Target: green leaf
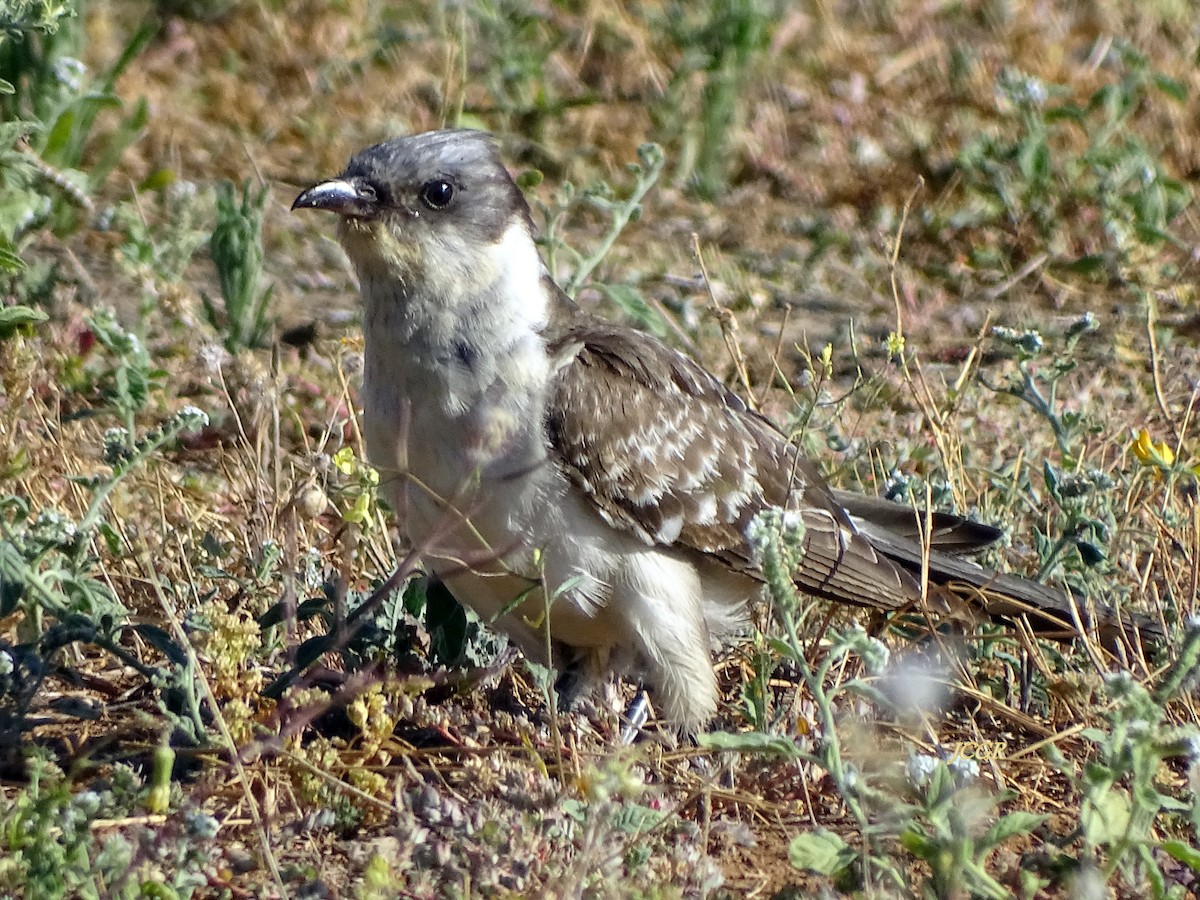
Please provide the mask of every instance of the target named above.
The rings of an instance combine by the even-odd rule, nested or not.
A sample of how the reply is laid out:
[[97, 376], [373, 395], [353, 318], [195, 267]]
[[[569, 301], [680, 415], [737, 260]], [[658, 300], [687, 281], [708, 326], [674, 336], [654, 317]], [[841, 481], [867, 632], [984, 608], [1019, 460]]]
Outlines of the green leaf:
[[1030, 834], [1045, 821], [1046, 816], [1026, 811], [1015, 811], [1000, 818], [989, 830], [980, 843], [983, 849], [989, 849], [1014, 836]]
[[939, 849], [938, 843], [934, 841], [915, 824], [911, 824], [900, 836], [901, 844], [911, 853], [921, 859], [926, 860], [932, 859]]
[[0, 575], [0, 617], [6, 617], [15, 611], [24, 594], [25, 586], [23, 582], [14, 578]]
[[296, 668], [302, 669], [320, 659], [327, 651], [333, 647], [337, 636], [333, 634], [325, 634], [310, 638], [301, 643], [296, 652]]
[[790, 844], [788, 851], [789, 860], [795, 868], [810, 871], [829, 876], [835, 876], [850, 868], [858, 854], [836, 834], [823, 828], [816, 831], [797, 835]]
[[658, 337], [666, 336], [667, 328], [660, 314], [647, 302], [636, 288], [627, 284], [600, 284], [595, 285], [620, 308], [622, 312], [631, 318], [642, 328], [650, 331]]
[[[321, 614], [330, 603], [326, 597], [318, 597], [307, 600], [297, 606], [295, 613], [295, 621], [300, 622]], [[257, 622], [264, 629], [281, 624], [284, 620], [286, 608], [286, 604], [282, 601], [273, 605], [258, 617]]]
[[1033, 184], [1038, 184], [1044, 181], [1049, 169], [1049, 150], [1043, 138], [1038, 135], [1029, 138], [1020, 145], [1018, 152], [1018, 166], [1025, 179]]
[[428, 580], [428, 576], [418, 576], [409, 580], [404, 589], [403, 598], [403, 607], [405, 611], [414, 617], [418, 618], [422, 616], [426, 603], [426, 597]]
[[565, 815], [579, 823], [585, 823], [588, 806], [584, 801], [577, 798], [569, 797], [563, 800], [559, 805], [559, 807]]
[[1106, 275], [1106, 263], [1104, 255], [1094, 254], [1089, 254], [1080, 257], [1061, 267], [1067, 272], [1082, 275]]
[[48, 316], [45, 312], [21, 305], [0, 308], [0, 340], [6, 339], [17, 333], [47, 320]]
[[613, 826], [622, 833], [634, 835], [646, 833], [655, 827], [667, 817], [668, 812], [652, 809], [643, 805], [632, 804], [621, 808], [614, 814], [612, 822]]
[[1089, 567], [1094, 567], [1106, 561], [1107, 557], [1103, 549], [1090, 542], [1077, 539], [1075, 543], [1077, 549], [1084, 564]]
[[439, 581], [431, 581], [426, 588], [425, 625], [430, 634], [430, 650], [435, 659], [445, 665], [453, 665], [461, 659], [466, 649], [467, 639], [467, 620], [465, 611], [445, 586]]
[[279, 676], [262, 689], [261, 695], [268, 699], [278, 700], [282, 698], [287, 689], [294, 683], [299, 673], [299, 669], [293, 668]]
[[1190, 867], [1193, 871], [1200, 872], [1200, 848], [1186, 842], [1177, 840], [1168, 840], [1160, 843], [1159, 847], [1170, 857]]
[[120, 76], [138, 55], [155, 37], [159, 31], [158, 22], [150, 16], [134, 34], [123, 49], [119, 57], [107, 74], [104, 84], [104, 89], [109, 92], [113, 91]]
[[1045, 114], [1045, 122], [1052, 123], [1063, 120], [1080, 122], [1084, 122], [1086, 118], [1086, 111], [1075, 104], [1069, 103], [1047, 110]]
[[1186, 86], [1181, 82], [1177, 80], [1160, 73], [1156, 73], [1153, 77], [1154, 83], [1162, 93], [1179, 102], [1185, 102], [1188, 96], [1188, 92]]
[[754, 731], [736, 733], [726, 732], [711, 732], [697, 735], [696, 740], [700, 747], [714, 750], [773, 754], [788, 757], [799, 757], [804, 754], [792, 741], [786, 738]]
[[155, 192], [164, 189], [176, 181], [177, 177], [174, 171], [166, 168], [161, 168], [154, 171], [141, 182], [138, 186], [138, 191], [145, 192]]
[[116, 556], [120, 556], [122, 548], [122, 541], [120, 536], [113, 526], [106, 522], [101, 522], [97, 525], [97, 529], [103, 538], [110, 553]]
[[122, 154], [141, 134], [148, 119], [148, 103], [144, 97], [135, 104], [132, 112], [109, 137], [102, 154], [92, 164], [88, 173], [88, 185], [93, 190], [97, 189], [120, 160]]
[[1084, 802], [1081, 810], [1080, 821], [1084, 832], [1090, 841], [1096, 844], [1111, 844], [1124, 838], [1128, 830], [1131, 817], [1131, 806], [1128, 797], [1116, 790], [1108, 790], [1093, 798]]
[[1048, 490], [1057, 500], [1061, 500], [1061, 495], [1059, 491], [1059, 476], [1057, 471], [1049, 461], [1043, 461], [1043, 475], [1045, 484]]
[[767, 641], [769, 648], [782, 659], [791, 660], [796, 659], [796, 649], [782, 639], [768, 636]]

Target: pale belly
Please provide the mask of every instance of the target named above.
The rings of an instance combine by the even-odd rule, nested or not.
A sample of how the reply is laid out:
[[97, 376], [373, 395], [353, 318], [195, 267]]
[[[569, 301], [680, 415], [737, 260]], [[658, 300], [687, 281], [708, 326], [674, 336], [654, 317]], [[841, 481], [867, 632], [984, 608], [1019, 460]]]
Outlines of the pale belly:
[[467, 417], [455, 422], [437, 413], [436, 404], [412, 405], [408, 410], [367, 406], [364, 429], [370, 460], [380, 472], [381, 486], [396, 512], [398, 525], [429, 568], [444, 581], [455, 596], [484, 620], [504, 629], [530, 657], [546, 662], [546, 623], [554, 641], [582, 648], [605, 647], [622, 640], [622, 628], [608, 604], [615, 565], [623, 552], [645, 549], [638, 539], [614, 532], [550, 464], [543, 448], [508, 421]]
[[[524, 426], [510, 414], [448, 416], [435, 397], [402, 406], [378, 402], [366, 405], [365, 432], [369, 454], [406, 537], [459, 601], [507, 633], [528, 656], [542, 663], [582, 662], [592, 674], [613, 669], [645, 676], [656, 686], [667, 717], [686, 724], [702, 721], [716, 709], [716, 684], [709, 655], [711, 642], [728, 636], [743, 623], [746, 600], [756, 592], [755, 583], [687, 550], [647, 544], [633, 534], [604, 521], [593, 504], [547, 458], [540, 416]], [[563, 646], [573, 649], [568, 661], [557, 656]]]

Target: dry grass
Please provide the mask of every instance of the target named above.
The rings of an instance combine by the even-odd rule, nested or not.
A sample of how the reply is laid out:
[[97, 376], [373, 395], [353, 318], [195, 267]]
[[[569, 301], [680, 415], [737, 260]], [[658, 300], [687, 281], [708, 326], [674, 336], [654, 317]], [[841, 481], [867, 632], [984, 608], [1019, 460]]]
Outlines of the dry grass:
[[[430, 662], [428, 632], [413, 619], [397, 652], [276, 703], [261, 695], [320, 621], [263, 632], [254, 620], [275, 603], [372, 591], [399, 563], [379, 510], [349, 524], [365, 475], [331, 460], [344, 446], [363, 456], [354, 408], [359, 349], [353, 280], [320, 221], [288, 214], [297, 187], [338, 171], [351, 151], [381, 138], [461, 120], [500, 131], [512, 165], [546, 172], [536, 198], [550, 204], [561, 181], [627, 183], [623, 168], [647, 139], [666, 146], [668, 174], [597, 274], [601, 281], [632, 283], [670, 323], [664, 330], [739, 384], [691, 248], [696, 233], [716, 298], [734, 313], [747, 378], [770, 416], [792, 427], [837, 483], [876, 491], [897, 474], [960, 510], [1006, 526], [1009, 541], [987, 561], [1030, 575], [1071, 522], [1100, 522], [1104, 564], [1085, 567], [1073, 549], [1052, 573], [1176, 624], [1195, 612], [1200, 536], [1194, 476], [1166, 476], [1128, 451], [1134, 430], [1145, 428], [1183, 463], [1196, 443], [1196, 211], [1192, 205], [1170, 223], [1175, 241], [1131, 242], [1117, 254], [1099, 207], [1052, 178], [1053, 228], [1039, 228], [1033, 214], [993, 215], [955, 159], [982, 135], [1012, 141], [1017, 119], [995, 88], [1006, 67], [1064, 87], [1060, 99], [1083, 103], [1122, 73], [1105, 52], [1126, 41], [1188, 91], [1183, 102], [1144, 92], [1119, 133], [1141, 140], [1169, 175], [1189, 183], [1200, 169], [1195, 133], [1200, 93], [1191, 14], [1184, 4], [826, 3], [800, 5], [769, 17], [765, 47], [743, 72], [736, 117], [725, 130], [729, 189], [706, 203], [687, 189], [703, 147], [703, 71], [681, 79], [688, 49], [665, 26], [695, 27], [670, 4], [536, 4], [521, 26], [488, 26], [485, 14], [450, 5], [396, 11], [362, 0], [244, 5], [214, 23], [170, 19], [117, 84], [122, 98], [147, 97], [152, 114], [97, 203], [132, 206], [160, 236], [173, 226], [154, 193], [134, 188], [162, 168], [200, 189], [193, 201], [208, 222], [212, 182], [254, 176], [271, 185], [264, 237], [280, 329], [316, 322], [314, 343], [222, 358], [199, 301], [217, 282], [203, 251], [177, 283], [119, 263], [123, 232], [84, 227], [65, 237], [37, 234], [23, 255], [58, 262], [47, 325], [4, 346], [0, 428], [7, 492], [79, 522], [90, 499], [74, 476], [104, 473], [104, 379], [113, 359], [89, 344], [88, 308], [109, 305], [143, 334], [161, 376], [138, 418], [148, 428], [188, 403], [207, 411], [212, 425], [134, 469], [108, 500], [111, 546], [95, 540], [95, 572], [139, 623], [157, 623], [195, 656], [196, 696], [205, 699], [206, 748], [178, 751], [171, 802], [150, 812], [91, 824], [97, 836], [125, 835], [145, 873], [184, 868], [173, 847], [192, 846], [183, 810], [203, 809], [219, 822], [200, 896], [296, 895], [305, 883], [332, 896], [525, 895], [702, 895], [722, 881], [728, 896], [802, 896], [828, 883], [789, 864], [788, 842], [819, 825], [858, 845], [859, 829], [827, 772], [794, 759], [674, 746], [667, 736], [618, 750], [615, 715], [601, 702], [561, 718], [550, 711], [532, 673], [487, 655], [447, 669]], [[1022, 853], [1083, 855], [1078, 791], [1041, 750], [1053, 743], [1076, 770], [1097, 752], [1079, 730], [1105, 724], [1101, 657], [1001, 639], [956, 672], [942, 708], [909, 720], [844, 700], [847, 757], [883, 779], [913, 753], [980, 739], [1005, 742], [1005, 754], [982, 769], [988, 789], [1013, 792], [1003, 807], [1047, 813], [1047, 824], [993, 853], [987, 871], [1017, 892]], [[173, 729], [143, 675], [109, 653], [68, 646], [40, 688], [38, 720], [24, 739], [46, 748], [79, 789], [112, 782], [114, 767], [129, 765], [147, 778]], [[1017, 398], [987, 389], [1015, 374], [1014, 351], [990, 336], [990, 324], [1041, 330], [1049, 349], [1031, 364], [1043, 374], [1066, 355], [1061, 334], [1085, 311], [1098, 317], [1058, 384], [1058, 411], [1085, 418], [1066, 455], [1046, 420]], [[821, 737], [816, 711], [785, 668], [764, 673], [769, 724], [804, 749]], [[98, 67], [118, 53], [142, 8], [101, 3], [88, 11], [88, 57]], [[761, 664], [761, 641], [721, 659], [725, 730], [748, 728], [742, 692]], [[1042, 482], [1043, 463], [1110, 476], [1071, 516]], [[1088, 130], [1063, 128], [1052, 135], [1056, 161], [1087, 152]], [[586, 213], [570, 219], [569, 240], [586, 248], [606, 223]], [[1163, 793], [1188, 798], [1185, 759], [1157, 773]], [[125, 631], [127, 653], [158, 665], [163, 648]], [[1153, 835], [1196, 840], [1185, 817], [1160, 817]], [[1136, 679], [1153, 685], [1171, 654], [1130, 662]], [[0, 621], [0, 638], [16, 644], [32, 627], [18, 612]], [[909, 365], [889, 364], [883, 339], [902, 332]], [[1168, 722], [1195, 723], [1193, 699], [1173, 697]], [[863, 674], [851, 658], [830, 674], [831, 687]], [[12, 754], [5, 799], [26, 790]], [[584, 290], [582, 302], [620, 316], [599, 290]], [[1020, 668], [1033, 672], [1034, 698], [1023, 705]], [[92, 703], [97, 717], [81, 721], [65, 701]], [[929, 878], [927, 865], [899, 854], [912, 878]], [[1138, 895], [1145, 886], [1114, 880], [1117, 891]]]

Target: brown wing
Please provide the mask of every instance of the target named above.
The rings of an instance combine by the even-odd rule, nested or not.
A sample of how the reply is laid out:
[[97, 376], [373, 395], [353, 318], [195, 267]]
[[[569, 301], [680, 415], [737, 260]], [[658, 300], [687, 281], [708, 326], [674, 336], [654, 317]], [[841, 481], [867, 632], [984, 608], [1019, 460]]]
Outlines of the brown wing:
[[775, 505], [801, 514], [806, 529], [797, 585], [833, 600], [892, 610], [916, 603], [921, 595], [915, 575], [927, 564], [937, 607], [956, 606], [955, 597], [996, 617], [1029, 615], [1061, 637], [1076, 634], [1076, 619], [1099, 631], [1105, 646], [1116, 647], [1132, 629], [1151, 639], [1162, 630], [1145, 616], [1122, 614], [1100, 604], [1084, 604], [1060, 590], [1018, 577], [999, 574], [957, 555], [990, 544], [1000, 533], [950, 515], [934, 513], [929, 541], [935, 549], [923, 550], [924, 515], [882, 500], [833, 491], [772, 424], [752, 411], [710, 374], [687, 357], [640, 333], [592, 320], [573, 325], [550, 342], [559, 364], [549, 403], [548, 426], [552, 446], [566, 472], [610, 525], [635, 534], [649, 545], [680, 546], [717, 557], [738, 571], [761, 578], [744, 536], [747, 524], [764, 508]]
[[840, 601], [890, 609], [908, 605], [920, 597], [916, 581], [882, 555], [860, 534], [813, 467], [799, 457], [781, 433], [693, 361], [646, 335], [590, 320], [567, 329], [551, 343], [560, 363], [550, 397], [548, 423], [551, 443], [567, 473], [609, 524], [637, 535], [649, 545], [681, 546], [718, 557], [738, 570], [760, 578], [744, 536], [747, 524], [766, 506], [780, 506], [801, 514], [807, 532], [798, 583], [805, 589]]
[[1061, 636], [1076, 634], [1076, 620], [1098, 629], [1106, 646], [1116, 646], [1132, 628], [1148, 639], [1162, 635], [1159, 626], [1143, 616], [1120, 613], [1101, 604], [1086, 604], [1056, 588], [1014, 576], [999, 574], [960, 556], [995, 541], [998, 530], [934, 512], [931, 533], [925, 536], [925, 516], [897, 504], [829, 489], [822, 478], [771, 423], [755, 413], [693, 360], [638, 332], [583, 318], [576, 308], [567, 318], [575, 322], [549, 341], [559, 365], [551, 390], [548, 419], [551, 444], [566, 472], [611, 526], [633, 533], [650, 545], [680, 546], [717, 557], [740, 572], [762, 578], [744, 537], [746, 526], [761, 509], [774, 505], [801, 514], [806, 531], [797, 584], [810, 592], [836, 600], [885, 609], [905, 607], [921, 598], [916, 576], [925, 564], [940, 607], [961, 599], [995, 617], [1029, 615]]

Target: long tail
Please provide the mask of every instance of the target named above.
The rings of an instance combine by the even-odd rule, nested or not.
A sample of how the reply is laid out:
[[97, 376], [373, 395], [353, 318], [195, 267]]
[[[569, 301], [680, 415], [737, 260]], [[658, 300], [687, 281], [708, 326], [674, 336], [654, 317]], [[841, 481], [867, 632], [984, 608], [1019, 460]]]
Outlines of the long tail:
[[[1103, 645], [1129, 644], [1135, 635], [1148, 642], [1164, 639], [1162, 624], [1146, 615], [1119, 611], [1058, 588], [1010, 574], [997, 573], [959, 554], [980, 550], [1000, 537], [999, 530], [940, 512], [932, 517], [927, 564], [929, 581], [990, 616], [1002, 618], [1025, 616], [1048, 635], [1068, 639], [1078, 636], [1081, 629], [1098, 632]], [[922, 543], [920, 536], [925, 527], [922, 514], [891, 502], [835, 491], [836, 498], [845, 505], [855, 525], [876, 550], [912, 574], [919, 574], [922, 568]]]

